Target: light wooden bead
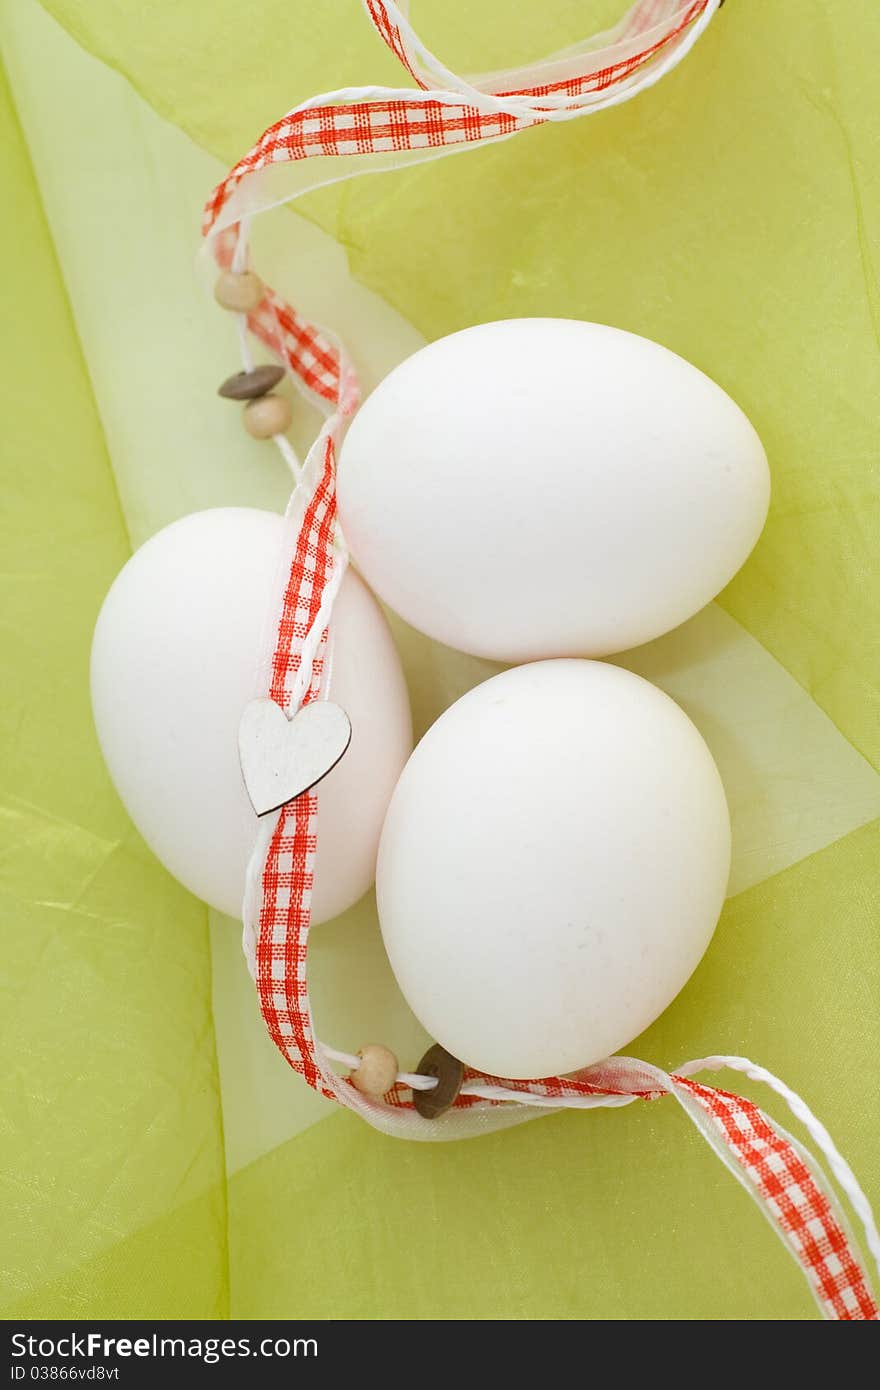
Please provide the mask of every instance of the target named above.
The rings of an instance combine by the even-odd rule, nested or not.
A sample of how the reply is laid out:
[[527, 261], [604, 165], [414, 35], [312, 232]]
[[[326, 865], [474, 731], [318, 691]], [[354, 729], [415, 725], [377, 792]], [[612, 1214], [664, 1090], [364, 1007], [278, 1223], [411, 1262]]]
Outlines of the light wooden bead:
[[384, 1096], [394, 1085], [398, 1074], [398, 1061], [394, 1054], [386, 1047], [379, 1045], [367, 1045], [359, 1051], [360, 1062], [358, 1066], [351, 1074], [350, 1079], [355, 1088], [367, 1095], [377, 1098]]
[[256, 309], [265, 297], [265, 285], [253, 271], [234, 272], [228, 271], [220, 274], [215, 284], [214, 291], [215, 299], [220, 306], [230, 311], [248, 313]]
[[245, 408], [243, 414], [245, 426], [249, 434], [256, 439], [267, 439], [286, 432], [292, 421], [292, 409], [288, 399], [271, 393], [250, 402]]

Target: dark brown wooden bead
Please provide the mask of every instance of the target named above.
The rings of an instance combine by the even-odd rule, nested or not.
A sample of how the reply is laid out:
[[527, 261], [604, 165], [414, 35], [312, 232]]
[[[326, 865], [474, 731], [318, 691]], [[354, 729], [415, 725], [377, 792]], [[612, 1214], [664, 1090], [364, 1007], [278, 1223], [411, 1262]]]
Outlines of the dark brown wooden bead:
[[461, 1089], [464, 1077], [464, 1065], [438, 1044], [434, 1044], [426, 1053], [416, 1069], [418, 1074], [437, 1078], [437, 1086], [428, 1091], [413, 1090], [413, 1100], [416, 1111], [423, 1117], [433, 1119], [445, 1113], [453, 1104]]
[[218, 389], [218, 394], [226, 399], [239, 400], [250, 400], [260, 398], [272, 390], [286, 376], [284, 367], [266, 363], [248, 371], [241, 371], [227, 378]]

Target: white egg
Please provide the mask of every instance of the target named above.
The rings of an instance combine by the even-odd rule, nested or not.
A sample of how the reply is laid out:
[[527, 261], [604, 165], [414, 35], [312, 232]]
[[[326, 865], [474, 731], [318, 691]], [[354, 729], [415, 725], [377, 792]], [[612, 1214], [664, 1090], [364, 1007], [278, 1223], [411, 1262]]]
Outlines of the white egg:
[[723, 903], [730, 861], [730, 822], [720, 776], [698, 731], [673, 700], [640, 678], [615, 666], [580, 660], [555, 660], [513, 668], [476, 687], [445, 712], [415, 749], [394, 792], [382, 834], [377, 871], [378, 910], [388, 956], [404, 997], [427, 1031], [453, 1054], [477, 1069], [502, 1077], [529, 1078], [568, 1072], [602, 1059], [626, 1045], [661, 1013], [686, 983], [709, 943]]
[[[254, 682], [282, 536], [282, 517], [268, 512], [233, 508], [196, 513], [166, 527], [135, 553], [118, 576], [103, 605], [94, 636], [91, 671], [93, 711], [101, 747], [116, 788], [138, 830], [167, 869], [192, 892], [223, 912], [240, 917], [246, 866], [258, 825], [244, 788], [238, 754], [238, 727], [242, 712], [255, 693]], [[347, 754], [319, 786], [319, 840], [315, 870], [313, 921], [329, 920], [355, 902], [372, 884], [381, 825], [394, 786], [412, 746], [408, 696], [393, 641], [381, 610], [358, 577], [349, 571], [342, 582], [330, 623], [333, 645], [330, 695], [350, 716], [353, 734]]]
[[340, 519], [357, 565], [375, 592], [417, 629], [460, 650], [510, 662], [557, 656], [599, 656], [641, 644], [680, 624], [715, 596], [743, 564], [761, 532], [768, 508], [769, 476], [764, 449], [745, 415], [719, 387], [686, 361], [651, 341], [610, 327], [571, 320], [527, 319], [482, 324], [433, 343], [396, 367], [360, 409], [342, 449], [339, 474]]

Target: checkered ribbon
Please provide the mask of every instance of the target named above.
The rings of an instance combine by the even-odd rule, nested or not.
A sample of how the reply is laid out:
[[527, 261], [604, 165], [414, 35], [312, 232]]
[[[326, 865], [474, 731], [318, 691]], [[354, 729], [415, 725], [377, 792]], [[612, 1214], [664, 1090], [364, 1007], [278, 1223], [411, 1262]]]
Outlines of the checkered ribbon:
[[[863, 1224], [867, 1244], [880, 1269], [880, 1240], [867, 1199], [827, 1133], [799, 1097], [766, 1071], [737, 1056], [703, 1058], [670, 1072], [620, 1056], [571, 1076], [512, 1082], [469, 1071], [454, 1107], [438, 1120], [426, 1120], [416, 1112], [405, 1074], [381, 1102], [363, 1095], [336, 1071], [314, 1031], [307, 986], [308, 935], [318, 824], [318, 795], [311, 790], [261, 821], [244, 891], [244, 946], [268, 1032], [286, 1060], [314, 1089], [361, 1114], [369, 1123], [389, 1134], [424, 1140], [457, 1138], [511, 1125], [547, 1109], [612, 1107], [671, 1095], [762, 1210], [803, 1271], [823, 1316], [843, 1320], [880, 1320], [853, 1237], [832, 1186], [814, 1156], [750, 1100], [693, 1080], [693, 1072], [729, 1066], [767, 1084], [783, 1098], [814, 1140]], [[351, 89], [305, 102], [272, 126], [215, 190], [205, 209], [204, 232], [221, 267], [246, 265], [246, 226], [250, 215], [334, 179], [401, 165], [514, 134], [542, 122], [568, 119], [628, 98], [663, 76], [689, 50], [718, 7], [718, 0], [639, 0], [615, 29], [519, 72], [459, 79], [422, 46], [401, 9], [386, 0], [364, 0], [371, 20], [420, 89]], [[257, 686], [288, 713], [325, 695], [330, 652], [329, 612], [348, 558], [336, 516], [335, 469], [342, 430], [358, 402], [357, 379], [340, 344], [267, 289], [265, 300], [247, 318], [247, 328], [286, 364], [298, 386], [324, 409], [327, 417], [288, 506], [275, 605], [267, 624], [266, 656]]]

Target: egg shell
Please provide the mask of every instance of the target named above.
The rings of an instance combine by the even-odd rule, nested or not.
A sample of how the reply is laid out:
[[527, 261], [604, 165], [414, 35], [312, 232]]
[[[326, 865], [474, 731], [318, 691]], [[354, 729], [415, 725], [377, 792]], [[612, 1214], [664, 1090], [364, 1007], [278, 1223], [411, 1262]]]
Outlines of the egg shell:
[[[280, 515], [231, 507], [192, 514], [163, 529], [135, 553], [118, 576], [103, 605], [94, 636], [91, 669], [93, 711], [101, 747], [116, 788], [138, 830], [168, 870], [195, 894], [222, 912], [240, 917], [246, 868], [258, 824], [244, 788], [238, 753], [238, 725], [245, 706], [253, 697], [262, 635], [270, 606], [284, 523]], [[319, 786], [319, 838], [314, 877], [313, 922], [334, 917], [360, 898], [373, 882], [377, 846], [387, 803], [413, 743], [408, 698], [396, 650], [383, 614], [359, 577], [348, 571], [342, 582], [331, 621], [332, 657], [330, 695], [350, 716], [353, 734], [348, 752]]]
[[455, 1057], [494, 1076], [529, 1079], [564, 1073], [598, 1062], [631, 1041], [665, 1009], [690, 977], [710, 941], [723, 903], [730, 864], [730, 823], [722, 782], [704, 741], [682, 710], [662, 692], [628, 671], [595, 661], [557, 660], [513, 668], [476, 687], [445, 712], [416, 747], [395, 790], [382, 834], [377, 871], [377, 897], [384, 942], [399, 986], [421, 1024]]
[[761, 532], [769, 503], [769, 475], [764, 449], [746, 416], [716, 384], [677, 355], [642, 337], [602, 325], [564, 319], [520, 319], [475, 326], [428, 345], [393, 370], [361, 408], [341, 449], [338, 486], [340, 518], [355, 561], [373, 590], [413, 626], [443, 643], [481, 656], [514, 662], [554, 656], [599, 656], [641, 644], [682, 623], [715, 596], [743, 564]]

